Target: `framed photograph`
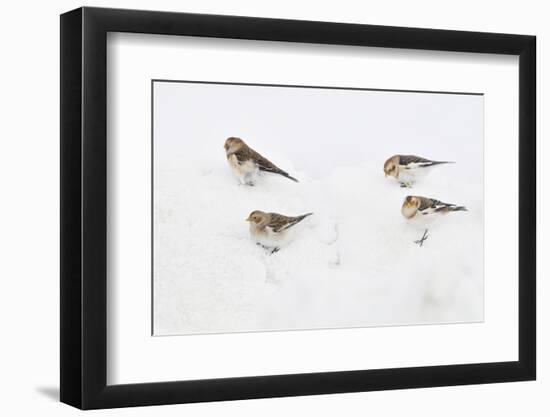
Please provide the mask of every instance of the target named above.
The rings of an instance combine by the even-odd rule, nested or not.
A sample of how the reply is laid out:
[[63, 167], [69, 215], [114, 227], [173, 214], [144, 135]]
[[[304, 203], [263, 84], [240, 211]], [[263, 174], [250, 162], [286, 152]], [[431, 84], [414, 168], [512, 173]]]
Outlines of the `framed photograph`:
[[228, 16], [91, 8], [84, 7], [61, 15], [61, 401], [85, 409], [534, 380], [536, 373], [536, 220], [535, 37], [529, 36]]

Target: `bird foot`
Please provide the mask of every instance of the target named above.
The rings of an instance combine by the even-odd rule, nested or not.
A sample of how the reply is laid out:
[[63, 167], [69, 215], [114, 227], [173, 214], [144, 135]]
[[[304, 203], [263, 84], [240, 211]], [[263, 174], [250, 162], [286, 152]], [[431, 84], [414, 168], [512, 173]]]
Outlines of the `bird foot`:
[[269, 247], [262, 244], [258, 242], [256, 245], [260, 246], [265, 250], [269, 252], [269, 255], [272, 255], [280, 250], [280, 248], [276, 247]]
[[413, 243], [420, 245], [418, 246], [422, 247], [425, 240], [427, 240], [428, 236], [428, 229], [426, 229], [421, 239], [413, 241], [415, 242]]

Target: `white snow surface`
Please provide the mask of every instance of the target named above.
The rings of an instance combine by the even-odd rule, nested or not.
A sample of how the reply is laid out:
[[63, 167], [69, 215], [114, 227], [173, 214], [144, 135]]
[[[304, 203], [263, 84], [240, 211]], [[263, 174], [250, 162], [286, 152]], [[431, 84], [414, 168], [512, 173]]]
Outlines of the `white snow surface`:
[[[264, 175], [256, 187], [238, 185], [225, 163], [223, 154], [218, 160], [206, 161], [202, 159], [178, 168], [155, 171], [154, 292], [155, 334], [174, 334], [320, 328], [477, 321], [483, 318], [482, 206], [477, 201], [469, 201], [463, 188], [444, 179], [452, 177], [455, 166], [442, 167], [440, 175], [430, 177], [430, 193], [445, 201], [466, 205], [470, 211], [447, 214], [426, 225], [404, 219], [399, 212], [403, 199], [408, 193], [424, 195], [425, 185], [407, 191], [383, 176], [380, 166], [365, 166], [341, 168], [320, 179], [309, 179], [305, 173], [291, 170], [301, 181], [296, 184], [280, 176]], [[315, 213], [295, 227], [293, 240], [273, 256], [251, 240], [245, 219], [255, 208], [294, 216], [311, 211]], [[429, 236], [421, 248], [413, 242], [423, 235], [424, 227], [429, 227]]]
[[[222, 146], [225, 138], [235, 134], [229, 131], [224, 137], [214, 127], [198, 144], [181, 138], [182, 130], [170, 133], [171, 139], [163, 142], [162, 130], [155, 127], [153, 309], [154, 335], [166, 335], [444, 323], [483, 321], [483, 181], [478, 177], [483, 168], [467, 169], [462, 161], [440, 167], [412, 189], [401, 189], [394, 180], [383, 176], [383, 157], [393, 153], [381, 145], [374, 156], [359, 163], [335, 163], [330, 169], [319, 170], [312, 175], [305, 169], [301, 170], [277, 140], [249, 144], [301, 181], [297, 184], [281, 176], [264, 174], [255, 187], [240, 185], [229, 170]], [[315, 213], [296, 226], [292, 242], [273, 255], [251, 241], [246, 218], [255, 209], [295, 216], [309, 212]], [[422, 195], [469, 207], [469, 212], [450, 213], [426, 225], [403, 219], [400, 210], [404, 197], [409, 194]], [[430, 235], [421, 248], [413, 242], [422, 236], [426, 227]], [[176, 135], [185, 145], [172, 152]], [[446, 155], [423, 154], [429, 157], [450, 158]], [[160, 116], [156, 123], [164, 123]]]

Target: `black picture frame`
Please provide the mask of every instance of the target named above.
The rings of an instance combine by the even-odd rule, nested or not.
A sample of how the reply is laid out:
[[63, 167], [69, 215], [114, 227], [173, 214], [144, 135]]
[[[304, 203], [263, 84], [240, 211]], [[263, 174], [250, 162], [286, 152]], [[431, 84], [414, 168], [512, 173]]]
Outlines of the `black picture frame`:
[[[61, 295], [60, 319], [61, 323], [61, 401], [82, 409], [89, 409], [352, 392], [534, 380], [536, 376], [536, 39], [532, 36], [273, 19], [83, 7], [61, 15]], [[299, 374], [118, 385], [107, 385], [107, 179], [106, 41], [108, 32], [120, 32], [328, 44], [515, 55], [519, 56], [519, 268], [518, 272], [519, 292], [518, 361]]]

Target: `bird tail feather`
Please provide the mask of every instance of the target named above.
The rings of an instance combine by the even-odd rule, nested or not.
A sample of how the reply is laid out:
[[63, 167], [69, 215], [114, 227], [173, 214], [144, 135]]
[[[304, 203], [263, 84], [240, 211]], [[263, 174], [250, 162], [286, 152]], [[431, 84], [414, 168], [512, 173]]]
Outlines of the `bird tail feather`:
[[449, 164], [453, 164], [456, 162], [452, 161], [434, 161], [433, 160], [432, 165]]
[[261, 172], [262, 171], [268, 172], [274, 174], [280, 175], [289, 179], [295, 182], [299, 182], [298, 180], [290, 175], [285, 171], [273, 166], [267, 166], [269, 167], [264, 166], [260, 166], [259, 168]]
[[300, 222], [301, 221], [307, 217], [312, 215], [315, 213], [311, 212], [309, 213], [308, 213], [301, 215], [297, 217], [296, 222]]
[[293, 181], [298, 183], [299, 182], [298, 180], [287, 173], [286, 172], [284, 173], [280, 173], [280, 174], [289, 179]]

